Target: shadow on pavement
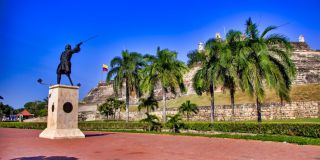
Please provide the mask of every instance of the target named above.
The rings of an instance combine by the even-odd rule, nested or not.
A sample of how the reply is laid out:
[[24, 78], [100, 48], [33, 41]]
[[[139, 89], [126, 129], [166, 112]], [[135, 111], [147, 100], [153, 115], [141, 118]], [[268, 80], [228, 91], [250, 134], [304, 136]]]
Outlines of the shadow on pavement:
[[43, 156], [36, 156], [34, 157], [22, 157], [11, 159], [12, 160], [77, 160], [79, 159], [74, 157], [58, 156], [47, 156], [49, 157]]
[[93, 134], [88, 133], [86, 134], [85, 135], [86, 138], [89, 137], [104, 136], [113, 134], [115, 133], [91, 133]]

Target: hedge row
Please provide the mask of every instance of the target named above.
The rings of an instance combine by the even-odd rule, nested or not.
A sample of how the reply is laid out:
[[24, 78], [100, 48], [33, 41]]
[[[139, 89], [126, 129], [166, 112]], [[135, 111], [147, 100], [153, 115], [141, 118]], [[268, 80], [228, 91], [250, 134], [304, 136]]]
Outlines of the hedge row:
[[27, 122], [23, 123], [19, 122], [0, 122], [0, 128], [13, 128], [30, 129], [45, 129], [47, 126], [48, 125], [44, 122]]
[[122, 121], [118, 122], [114, 122], [115, 121], [111, 122], [79, 122], [79, 128], [82, 130], [96, 130], [113, 129], [144, 129], [142, 128], [146, 125], [145, 124], [138, 122], [131, 122], [127, 123]]
[[[144, 129], [142, 128], [146, 125], [145, 124], [137, 122], [128, 122], [130, 123], [123, 122], [119, 121], [121, 122], [79, 122], [79, 128], [82, 130], [95, 130], [114, 129]], [[0, 128], [12, 128], [31, 129], [45, 129], [46, 127], [46, 123], [44, 122], [22, 122], [24, 123], [18, 122], [0, 122]]]
[[262, 123], [260, 124], [252, 122], [218, 122], [213, 124], [209, 123], [199, 122], [188, 122], [190, 123], [185, 123], [184, 129], [194, 130], [201, 131], [208, 131], [215, 130], [213, 131], [232, 132], [248, 133], [261, 134], [276, 134], [280, 135], [299, 136], [309, 137], [320, 138], [320, 124], [318, 123], [271, 123], [273, 122], [267, 123]]
[[[252, 122], [217, 122], [213, 124], [206, 122], [186, 122], [182, 129], [201, 131], [210, 131], [233, 132], [249, 133], [260, 134], [273, 134], [295, 136], [300, 136], [307, 137], [320, 138], [320, 123], [262, 123], [260, 124]], [[138, 122], [131, 122], [127, 123], [119, 121], [121, 122], [80, 122], [78, 127], [82, 130], [96, 130], [119, 129], [123, 130], [128, 129], [143, 129], [146, 124]], [[28, 122], [24, 123], [16, 122], [0, 122], [0, 128], [14, 128], [37, 129], [46, 129], [46, 123], [38, 122]], [[168, 128], [165, 125], [164, 128]]]

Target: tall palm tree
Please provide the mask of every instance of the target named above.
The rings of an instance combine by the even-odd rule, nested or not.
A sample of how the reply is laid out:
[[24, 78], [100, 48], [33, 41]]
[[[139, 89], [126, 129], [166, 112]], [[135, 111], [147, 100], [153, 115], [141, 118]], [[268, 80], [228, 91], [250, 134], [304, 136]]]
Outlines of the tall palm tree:
[[141, 83], [142, 89], [146, 92], [152, 93], [157, 85], [161, 86], [163, 94], [163, 121], [166, 122], [166, 105], [167, 93], [172, 92], [170, 93], [177, 94], [179, 88], [180, 92], [185, 92], [186, 89], [183, 82], [183, 75], [188, 69], [186, 65], [181, 61], [177, 60], [177, 52], [166, 49], [161, 50], [158, 46], [156, 56], [150, 55], [146, 55], [144, 59], [147, 59], [149, 65], [145, 67], [142, 74], [144, 78]]
[[190, 102], [190, 100], [185, 101], [187, 102], [182, 103], [180, 107], [179, 108], [179, 112], [183, 114], [186, 113], [187, 119], [187, 121], [189, 121], [189, 117], [190, 113], [195, 113], [196, 115], [199, 111], [199, 110], [196, 104]]
[[226, 38], [223, 42], [225, 46], [224, 52], [221, 54], [217, 68], [217, 78], [221, 84], [222, 85], [222, 89], [228, 89], [230, 94], [230, 99], [232, 111], [232, 119], [234, 115], [235, 95], [236, 89], [238, 85], [239, 81], [239, 76], [238, 76], [242, 68], [245, 67], [246, 63], [246, 56], [245, 52], [243, 52], [244, 41], [242, 41], [242, 36], [243, 34], [239, 31], [231, 30], [226, 34]]
[[274, 88], [281, 100], [290, 101], [289, 93], [290, 93], [291, 84], [292, 80], [295, 76], [296, 70], [295, 66], [290, 57], [292, 50], [291, 46], [288, 39], [284, 36], [279, 34], [271, 34], [267, 36], [268, 33], [278, 28], [279, 27], [273, 26], [268, 26], [260, 35], [258, 29], [257, 24], [252, 22], [250, 17], [246, 22], [246, 30], [245, 45], [244, 49], [247, 53], [247, 58], [248, 62], [246, 67], [241, 70], [240, 78], [241, 82], [241, 86], [250, 93], [250, 95], [255, 97], [256, 101], [257, 112], [258, 122], [262, 122], [261, 115], [261, 104], [265, 95], [265, 87]]
[[140, 105], [139, 103], [138, 108], [139, 112], [142, 108], [146, 108], [146, 113], [148, 113], [151, 111], [149, 110], [154, 111], [157, 107], [158, 109], [158, 102], [154, 97], [152, 94], [151, 96], [150, 96], [146, 98], [140, 98]]
[[201, 67], [196, 73], [193, 78], [193, 87], [195, 91], [198, 95], [202, 95], [204, 93], [209, 93], [210, 95], [211, 116], [210, 117], [211, 122], [213, 123], [214, 119], [214, 111], [215, 107], [214, 100], [214, 93], [217, 75], [217, 67], [219, 64], [219, 60], [221, 55], [224, 51], [225, 47], [221, 41], [221, 39], [209, 39], [205, 44], [205, 50], [204, 52], [200, 52], [196, 50], [190, 52], [188, 55], [189, 60], [188, 61], [188, 66], [191, 67], [195, 65], [201, 65]]
[[116, 95], [118, 95], [119, 92], [122, 93], [122, 89], [124, 85], [125, 87], [126, 101], [126, 113], [127, 115], [126, 120], [128, 123], [129, 119], [129, 111], [130, 93], [135, 93], [139, 96], [140, 93], [138, 89], [139, 87], [139, 70], [143, 67], [144, 63], [143, 62], [142, 55], [138, 53], [134, 52], [129, 52], [128, 50], [124, 50], [123, 52], [122, 50], [122, 57], [116, 57], [112, 59], [110, 64], [111, 68], [107, 76], [107, 82], [110, 82], [111, 78], [113, 78], [113, 88]]

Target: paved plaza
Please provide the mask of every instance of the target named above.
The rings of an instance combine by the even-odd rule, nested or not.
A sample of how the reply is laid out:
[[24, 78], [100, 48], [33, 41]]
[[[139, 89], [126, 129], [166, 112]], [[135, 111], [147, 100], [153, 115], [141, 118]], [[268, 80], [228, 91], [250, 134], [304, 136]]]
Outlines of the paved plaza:
[[174, 160], [211, 160], [215, 159], [220, 160], [304, 160], [306, 159], [315, 160], [320, 160], [320, 146], [311, 146], [272, 142], [265, 142], [250, 140], [243, 140], [216, 138], [182, 136], [162, 135], [127, 133], [93, 132], [84, 132], [87, 138], [83, 139], [74, 139], [54, 140], [37, 138], [41, 130], [0, 128], [0, 160], [8, 160], [12, 159], [21, 160], [39, 160], [41, 159], [52, 160], [56, 159], [67, 160], [81, 159], [86, 160]]

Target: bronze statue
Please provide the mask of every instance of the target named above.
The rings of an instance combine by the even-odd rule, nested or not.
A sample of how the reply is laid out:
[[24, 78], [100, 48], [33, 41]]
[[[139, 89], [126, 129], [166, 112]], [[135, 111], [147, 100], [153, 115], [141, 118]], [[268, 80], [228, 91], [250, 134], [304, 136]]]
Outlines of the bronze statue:
[[70, 60], [71, 60], [73, 54], [76, 53], [80, 52], [80, 46], [84, 43], [82, 42], [81, 42], [77, 44], [75, 48], [72, 49], [70, 44], [67, 44], [65, 47], [65, 51], [63, 51], [60, 57], [60, 64], [58, 65], [57, 72], [57, 84], [60, 84], [61, 79], [61, 75], [63, 74], [67, 75], [68, 78], [72, 86], [73, 86], [73, 83], [70, 77], [71, 71], [71, 64]]

